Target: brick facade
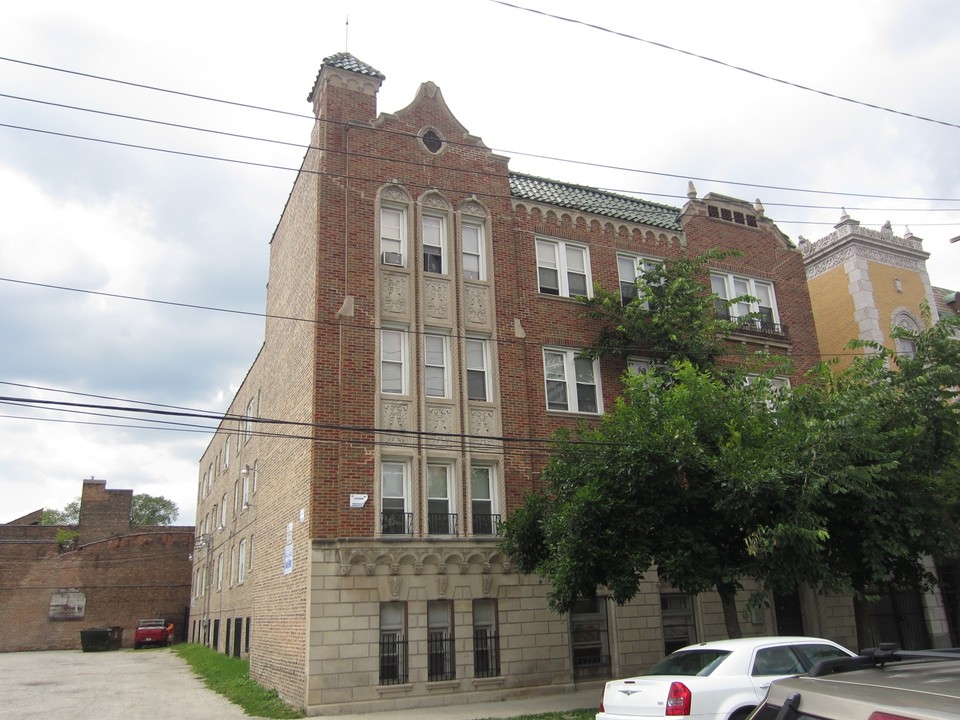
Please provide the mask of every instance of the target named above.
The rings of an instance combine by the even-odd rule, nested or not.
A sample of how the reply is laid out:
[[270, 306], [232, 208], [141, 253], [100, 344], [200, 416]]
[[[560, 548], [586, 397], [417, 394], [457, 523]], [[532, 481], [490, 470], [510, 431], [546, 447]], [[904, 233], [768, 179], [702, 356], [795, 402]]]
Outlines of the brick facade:
[[[498, 549], [495, 522], [520, 504], [546, 462], [545, 440], [556, 430], [599, 415], [547, 409], [543, 349], [572, 353], [592, 343], [596, 332], [576, 299], [538, 290], [538, 239], [588, 258], [588, 276], [610, 289], [618, 287], [617, 252], [664, 259], [721, 247], [741, 252], [722, 269], [773, 284], [783, 332], [737, 334], [735, 347], [783, 352], [796, 358], [795, 382], [819, 353], [800, 254], [761, 211], [755, 227], [711, 217], [711, 206], [758, 215], [754, 207], [736, 199], [692, 194], [683, 210], [604, 194], [605, 200], [637, 205], [630, 217], [556, 202], [530, 188], [540, 184], [556, 192], [592, 191], [510, 173], [507, 159], [492, 152], [455, 119], [434, 84], [424, 83], [409, 106], [377, 115], [376, 95], [384, 76], [345, 54], [326, 59], [310, 97], [317, 119], [304, 163], [272, 240], [265, 343], [200, 462], [191, 636], [230, 653], [222, 627], [241, 621], [253, 677], [312, 714], [407, 708], [564, 690], [642, 669], [663, 656], [665, 641], [660, 585], [651, 572], [638, 599], [621, 609], [604, 599], [569, 618], [547, 609], [547, 586], [537, 577], [519, 575]], [[725, 633], [718, 598], [676, 598], [689, 614], [691, 639], [711, 639]], [[814, 632], [848, 642], [854, 638], [845, 619], [831, 617], [827, 598], [804, 598], [804, 623]], [[617, 395], [624, 362], [606, 358], [597, 365], [598, 403], [610, 407]], [[492, 628], [478, 632], [478, 617], [494, 607], [498, 670], [492, 673], [480, 644]], [[224, 577], [237, 573], [240, 541], [246, 542], [244, 583], [219, 580], [218, 557], [235, 557]], [[743, 625], [747, 634], [775, 634], [777, 621], [771, 610]], [[247, 509], [234, 499], [245, 469], [257, 478]], [[403, 653], [383, 650], [385, 639], [402, 641]], [[444, 656], [432, 643], [440, 636], [450, 643]], [[483, 248], [465, 268], [474, 241]], [[393, 388], [395, 366], [405, 381]], [[442, 250], [426, 250], [439, 237]]]
[[[132, 647], [134, 630], [142, 617], [167, 617], [174, 622], [179, 637], [185, 637], [183, 627], [189, 600], [194, 527], [130, 526], [131, 490], [107, 490], [104, 481], [85, 480], [81, 500], [79, 524], [73, 528], [39, 525], [41, 510], [0, 527], [0, 652], [31, 650], [63, 650], [80, 648], [80, 631], [92, 627], [122, 627], [124, 647]], [[63, 546], [56, 541], [60, 529], [78, 530], [77, 543]]]

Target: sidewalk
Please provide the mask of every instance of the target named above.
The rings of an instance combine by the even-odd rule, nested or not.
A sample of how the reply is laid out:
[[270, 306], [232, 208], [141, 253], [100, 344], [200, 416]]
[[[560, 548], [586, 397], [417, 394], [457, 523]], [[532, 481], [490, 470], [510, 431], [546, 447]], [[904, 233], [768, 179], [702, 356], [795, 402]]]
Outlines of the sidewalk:
[[512, 718], [521, 716], [588, 708], [596, 710], [599, 705], [602, 689], [602, 682], [599, 686], [570, 693], [561, 693], [501, 701], [475, 703], [464, 705], [448, 705], [411, 709], [380, 711], [361, 714], [341, 714], [330, 717], [340, 720], [479, 720], [485, 718]]

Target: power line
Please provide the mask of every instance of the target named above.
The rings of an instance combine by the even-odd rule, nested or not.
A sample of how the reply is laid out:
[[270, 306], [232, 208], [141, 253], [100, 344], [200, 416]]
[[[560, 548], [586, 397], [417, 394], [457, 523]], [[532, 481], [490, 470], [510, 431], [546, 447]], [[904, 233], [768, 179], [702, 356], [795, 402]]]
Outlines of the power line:
[[[834, 196], [898, 200], [920, 202], [960, 202], [960, 198], [941, 198], [891, 195], [815, 189], [720, 179], [690, 174], [672, 173], [565, 158], [502, 148], [491, 148], [494, 152], [549, 161], [639, 174], [724, 185], [788, 192]], [[141, 122], [253, 141], [269, 143], [304, 149], [323, 149], [326, 153], [332, 151], [304, 144], [170, 122], [130, 115], [91, 109], [78, 106], [0, 93], [0, 97]], [[10, 124], [0, 123], [0, 127], [40, 133], [81, 140], [210, 160], [293, 171], [301, 169], [224, 157], [174, 150]], [[123, 81], [105, 77], [0, 57], [0, 60], [22, 63], [60, 72], [72, 73], [108, 82], [114, 82], [235, 106], [290, 115], [345, 126], [350, 123], [317, 118], [311, 115], [290, 113], [264, 107]], [[681, 199], [686, 196], [675, 194], [645, 193], [631, 190], [596, 188], [608, 192], [659, 196]], [[767, 202], [766, 205], [816, 209], [838, 209], [833, 207]], [[367, 128], [371, 130], [415, 139], [418, 134], [379, 128]], [[449, 145], [472, 147], [468, 143], [446, 140]], [[365, 154], [338, 152], [351, 157], [373, 157]], [[826, 224], [783, 220], [784, 224]], [[880, 208], [863, 208], [872, 211], [888, 211]], [[895, 213], [901, 209], [889, 209]]]
[[[4, 282], [48, 289], [140, 302], [261, 318], [308, 323], [320, 326], [339, 327], [362, 331], [377, 332], [384, 329], [394, 330], [415, 337], [435, 334], [426, 329], [420, 330], [373, 324], [369, 325], [347, 322], [341, 319], [331, 320], [264, 313], [171, 301], [129, 295], [104, 292], [36, 282], [4, 277], [0, 277], [0, 282]], [[487, 337], [494, 345], [509, 345], [514, 344], [525, 346], [532, 344], [525, 339], [507, 336]], [[730, 347], [719, 355], [738, 359], [755, 358], [755, 354], [738, 347]], [[444, 337], [458, 340], [476, 338], [476, 334], [445, 333]], [[635, 347], [636, 355], [655, 356], [657, 351]], [[794, 352], [790, 355], [795, 358], [812, 357], [818, 358], [825, 357], [821, 354], [806, 355]], [[858, 357], [859, 353], [838, 353], [830, 357]], [[539, 348], [541, 343], [534, 343]]]
[[577, 25], [647, 44], [708, 62], [762, 79], [856, 105], [953, 128], [960, 128], [958, 124], [855, 99], [791, 81], [786, 80], [744, 67], [660, 42], [647, 39], [627, 33], [573, 18], [566, 17], [500, 0], [489, 0], [496, 4]]

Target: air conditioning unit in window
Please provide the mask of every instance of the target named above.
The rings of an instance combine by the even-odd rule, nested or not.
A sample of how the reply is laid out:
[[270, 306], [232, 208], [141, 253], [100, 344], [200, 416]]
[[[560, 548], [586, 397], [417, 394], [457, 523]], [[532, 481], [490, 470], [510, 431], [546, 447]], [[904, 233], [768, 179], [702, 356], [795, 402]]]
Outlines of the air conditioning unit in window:
[[398, 252], [381, 252], [381, 260], [382, 264], [400, 266], [402, 266], [402, 255]]

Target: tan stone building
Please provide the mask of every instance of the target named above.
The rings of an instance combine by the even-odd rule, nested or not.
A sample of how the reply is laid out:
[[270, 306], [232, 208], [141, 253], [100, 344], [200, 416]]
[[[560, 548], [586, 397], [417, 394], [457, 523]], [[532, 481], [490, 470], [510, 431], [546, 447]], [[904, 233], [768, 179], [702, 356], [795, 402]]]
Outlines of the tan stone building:
[[[498, 525], [537, 483], [553, 431], [597, 419], [619, 394], [622, 359], [585, 360], [577, 355], [597, 334], [575, 296], [593, 293], [594, 282], [629, 293], [641, 264], [720, 247], [741, 252], [711, 269], [710, 283], [726, 298], [748, 293], [759, 300], [731, 310], [745, 318], [733, 340], [747, 350], [764, 348], [796, 356], [795, 381], [820, 356], [800, 253], [755, 204], [691, 189], [685, 207], [677, 208], [515, 172], [453, 116], [435, 84], [425, 82], [407, 108], [378, 114], [376, 100], [383, 74], [345, 53], [325, 59], [309, 97], [316, 119], [309, 149], [271, 242], [264, 344], [200, 463], [191, 638], [250, 659], [251, 676], [313, 714], [405, 708], [566, 690], [641, 670], [678, 645], [724, 635], [720, 601], [709, 594], [694, 598], [662, 586], [651, 573], [634, 603], [619, 608], [603, 595], [562, 617], [547, 608], [547, 586], [537, 577], [519, 574], [498, 550]], [[746, 634], [775, 634], [785, 626], [852, 644], [855, 634], [848, 600], [799, 593], [743, 620]]]

